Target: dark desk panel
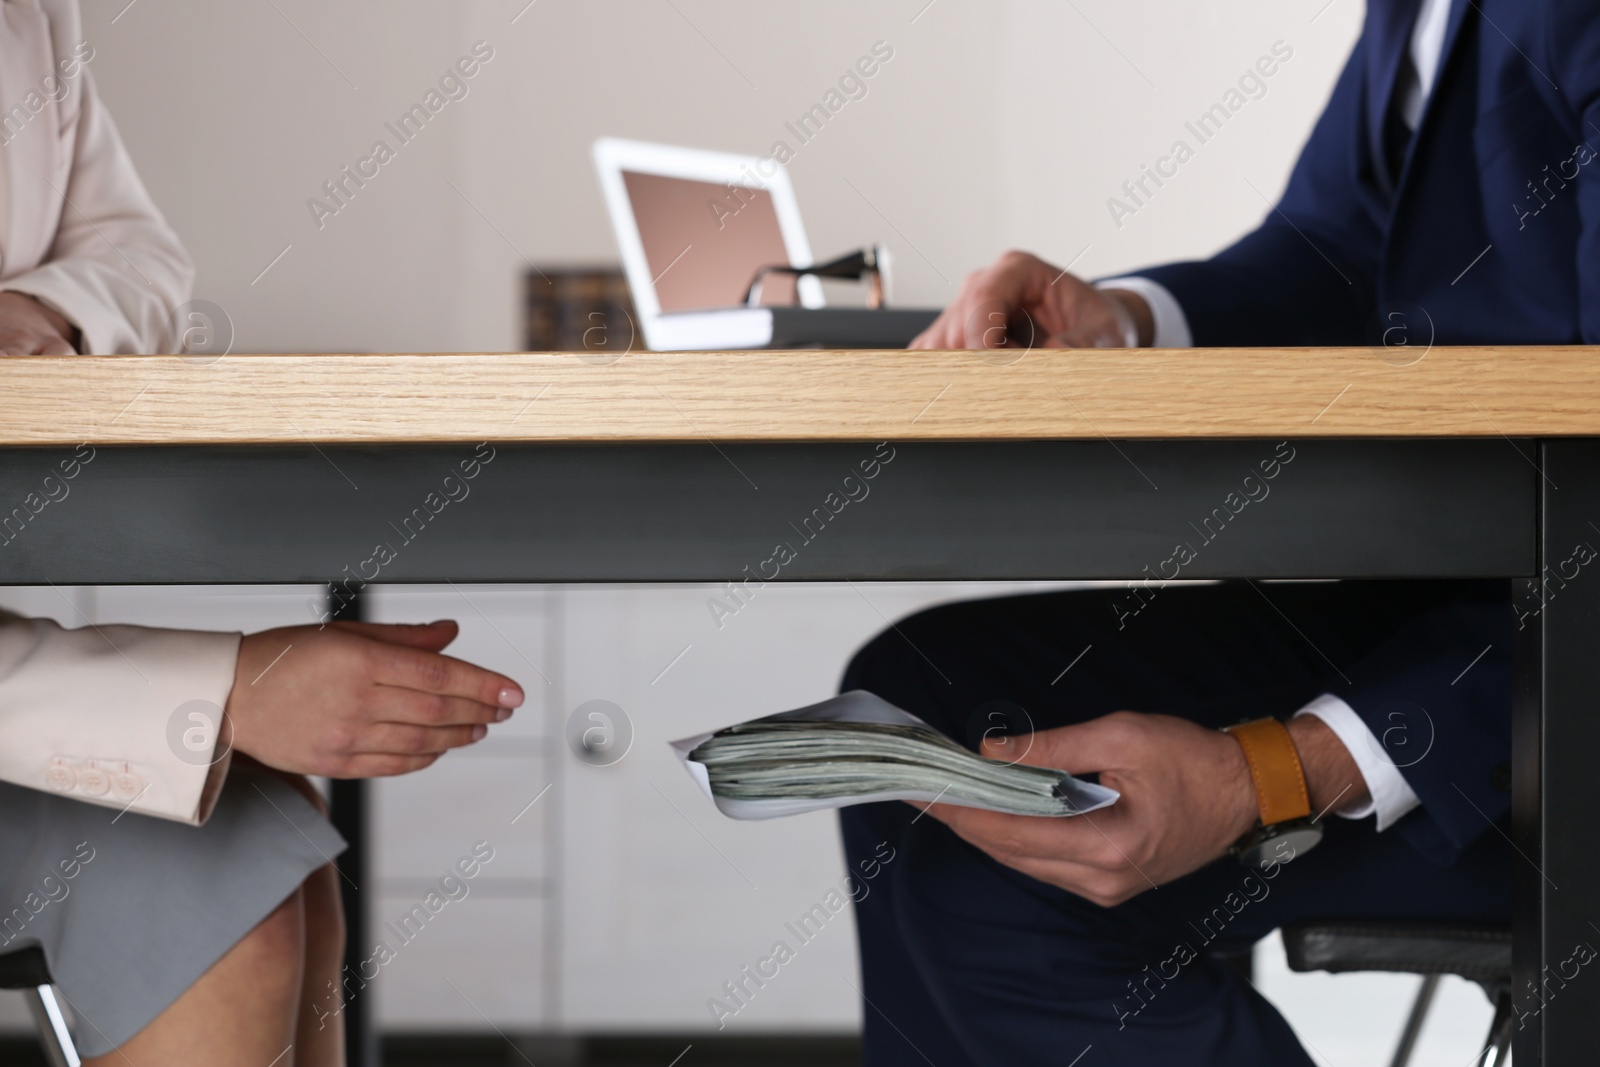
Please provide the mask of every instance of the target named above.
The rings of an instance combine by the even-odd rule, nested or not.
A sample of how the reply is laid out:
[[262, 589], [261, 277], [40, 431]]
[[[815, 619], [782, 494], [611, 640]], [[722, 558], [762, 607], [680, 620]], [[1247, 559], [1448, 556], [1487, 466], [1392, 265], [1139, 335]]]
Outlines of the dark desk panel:
[[[786, 580], [1511, 576], [1534, 573], [1538, 473], [1525, 453], [1506, 440], [1310, 440], [1281, 444], [1268, 441], [1073, 441], [876, 444], [671, 444], [446, 446], [101, 447], [70, 481], [46, 479], [72, 450], [0, 450], [0, 584], [90, 584], [326, 581], [437, 582], [721, 581], [755, 575]], [[469, 480], [460, 465], [493, 454]]]

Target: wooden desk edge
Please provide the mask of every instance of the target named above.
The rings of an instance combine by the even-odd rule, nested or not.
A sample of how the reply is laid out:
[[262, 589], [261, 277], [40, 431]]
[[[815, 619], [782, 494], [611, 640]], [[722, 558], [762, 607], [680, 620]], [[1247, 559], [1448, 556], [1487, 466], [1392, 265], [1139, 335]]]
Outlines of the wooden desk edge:
[[1404, 349], [1345, 348], [1032, 351], [1017, 353], [871, 351], [558, 353], [239, 354], [204, 362], [172, 356], [7, 357], [0, 399], [0, 447], [137, 444], [368, 444], [459, 441], [618, 442], [1367, 437], [1600, 436], [1600, 366], [1591, 347], [1437, 347], [1416, 354]]

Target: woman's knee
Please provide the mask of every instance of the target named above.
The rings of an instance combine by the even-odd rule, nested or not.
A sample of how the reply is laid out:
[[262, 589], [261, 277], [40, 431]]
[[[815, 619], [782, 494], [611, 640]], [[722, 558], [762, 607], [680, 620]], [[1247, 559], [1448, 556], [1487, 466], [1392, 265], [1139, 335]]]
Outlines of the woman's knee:
[[305, 961], [305, 915], [303, 889], [299, 886], [232, 947], [222, 962], [231, 970], [247, 972], [260, 982], [262, 994], [279, 990], [286, 994], [298, 988], [303, 976]]
[[305, 943], [309, 966], [336, 964], [343, 958], [346, 937], [346, 929], [336, 867], [328, 863], [308, 876], [301, 888], [305, 918]]

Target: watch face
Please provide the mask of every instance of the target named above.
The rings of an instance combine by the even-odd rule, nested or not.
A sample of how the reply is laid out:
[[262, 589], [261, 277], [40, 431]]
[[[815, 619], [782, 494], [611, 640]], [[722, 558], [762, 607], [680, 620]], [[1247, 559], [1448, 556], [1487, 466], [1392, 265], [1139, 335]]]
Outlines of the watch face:
[[1304, 820], [1261, 829], [1238, 850], [1238, 858], [1247, 867], [1262, 869], [1278, 864], [1285, 864], [1315, 847], [1322, 839], [1324, 828], [1308, 820]]

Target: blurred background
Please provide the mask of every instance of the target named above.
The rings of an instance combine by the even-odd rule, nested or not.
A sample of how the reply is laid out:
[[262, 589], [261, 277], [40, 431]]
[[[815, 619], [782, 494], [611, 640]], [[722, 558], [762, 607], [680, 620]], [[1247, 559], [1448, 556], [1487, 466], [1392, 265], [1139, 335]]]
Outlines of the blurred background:
[[[237, 351], [464, 351], [522, 349], [521, 281], [531, 267], [616, 263], [615, 246], [588, 151], [603, 134], [759, 155], [782, 138], [796, 153], [789, 167], [817, 257], [882, 240], [895, 252], [897, 303], [942, 305], [965, 275], [1010, 247], [1027, 248], [1089, 277], [1170, 258], [1208, 255], [1257, 222], [1275, 196], [1351, 45], [1363, 11], [1361, 0], [1257, 0], [1179, 3], [1174, 0], [811, 0], [785, 5], [722, 0], [348, 0], [245, 0], [227, 5], [176, 0], [85, 0], [85, 33], [97, 51], [91, 67], [148, 185], [200, 264], [196, 296], [214, 301], [234, 319]], [[316, 219], [307, 202], [363, 155], [451, 66], [480, 40], [494, 51], [461, 98], [451, 102], [335, 215]], [[1294, 54], [1218, 135], [1202, 146], [1184, 129], [1279, 40]], [[894, 50], [868, 87], [804, 146], [786, 129], [880, 40]], [[1106, 203], [1182, 137], [1196, 156], [1118, 227]]]
[[[199, 264], [196, 296], [218, 304], [234, 325], [234, 351], [504, 351], [529, 346], [528, 278], [538, 271], [615, 268], [618, 258], [588, 149], [603, 134], [760, 155], [783, 139], [814, 253], [821, 258], [881, 240], [895, 253], [895, 303], [942, 305], [968, 272], [1019, 246], [1092, 278], [1158, 260], [1208, 255], [1256, 223], [1277, 196], [1360, 26], [1361, 0], [808, 0], [784, 5], [730, 0], [234, 0], [83, 0], [91, 69], [147, 184]], [[390, 1063], [632, 1062], [691, 1065], [718, 1048], [748, 1049], [749, 1062], [851, 1063], [859, 1017], [851, 920], [843, 914], [720, 1032], [706, 1002], [843, 876], [831, 815], [754, 824], [722, 820], [675, 763], [666, 740], [829, 696], [851, 652], [890, 620], [936, 601], [1016, 590], [1017, 586], [775, 585], [718, 629], [702, 587], [384, 587], [373, 592], [371, 615], [382, 621], [461, 620], [457, 653], [513, 675], [529, 688], [529, 704], [488, 740], [416, 776], [375, 785], [376, 923], [404, 914], [449, 865], [483, 839], [497, 851], [484, 873], [381, 973], [371, 990]], [[1319, 1063], [1342, 1067], [1385, 1060], [1417, 984], [1410, 977], [1289, 975], [1275, 938], [1257, 947], [1257, 985], [1284, 1010]], [[111, 621], [251, 630], [309, 620], [320, 588], [288, 589], [0, 589], [0, 604], [74, 625]], [[466, 88], [333, 214], [310, 205], [361, 156], [475, 44], [493, 50]], [[1259, 93], [1151, 195], [1132, 201], [1122, 187], [1189, 134], [1185, 129], [1279, 41], [1293, 51]], [[1458, 1067], [1476, 1051], [1490, 1013], [1477, 989], [1448, 978], [1414, 1063]], [[562, 740], [570, 715], [590, 699], [615, 703], [634, 731], [628, 755], [604, 768], [581, 763]], [[867, 88], [803, 146], [786, 128], [880, 40], [894, 50]], [[18, 1002], [0, 999], [0, 1025], [19, 1038], [27, 1024]], [[226, 358], [194, 372], [228, 375]]]

